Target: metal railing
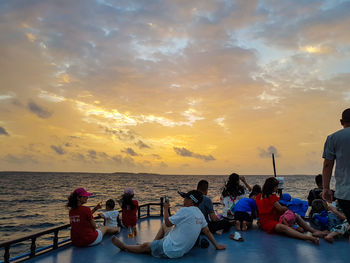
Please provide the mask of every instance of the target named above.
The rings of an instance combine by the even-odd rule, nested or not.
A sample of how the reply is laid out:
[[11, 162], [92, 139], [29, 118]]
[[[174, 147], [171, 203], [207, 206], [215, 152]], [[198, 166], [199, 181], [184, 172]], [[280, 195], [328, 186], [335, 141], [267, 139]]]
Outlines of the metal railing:
[[[71, 224], [66, 224], [60, 226], [51, 228], [32, 234], [16, 239], [0, 243], [0, 248], [4, 248], [4, 263], [15, 262], [23, 261], [34, 257], [51, 251], [64, 246], [71, 244], [70, 238], [60, 241], [58, 235], [61, 230], [69, 229]], [[162, 196], [160, 199], [160, 203], [149, 203], [138, 206], [138, 218], [145, 218], [155, 216], [163, 216], [163, 206], [164, 200]], [[10, 258], [10, 247], [20, 243], [22, 243], [26, 241], [30, 241], [30, 252], [14, 257]], [[53, 244], [45, 247], [37, 248], [37, 239], [42, 236], [49, 234], [53, 234]], [[160, 213], [155, 215], [151, 213], [151, 206], [159, 206]], [[146, 213], [142, 215], [142, 208], [146, 207]], [[99, 218], [98, 215], [95, 219]]]

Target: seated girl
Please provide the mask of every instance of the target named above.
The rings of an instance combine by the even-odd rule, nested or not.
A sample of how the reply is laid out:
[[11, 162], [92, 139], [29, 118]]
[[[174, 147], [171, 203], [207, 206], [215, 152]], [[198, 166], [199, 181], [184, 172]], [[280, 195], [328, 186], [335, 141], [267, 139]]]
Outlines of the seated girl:
[[[228, 181], [225, 185], [222, 191], [222, 193], [221, 200], [224, 205], [222, 216], [225, 218], [233, 219], [234, 207], [238, 200], [242, 198], [247, 196], [252, 189], [246, 181], [244, 177], [239, 175], [235, 173], [231, 174]], [[241, 185], [240, 182], [241, 180], [245, 186]]]
[[279, 199], [276, 194], [278, 187], [279, 181], [273, 177], [269, 177], [265, 182], [262, 189], [262, 193], [256, 197], [256, 203], [258, 208], [259, 216], [260, 227], [269, 234], [276, 233], [284, 234], [291, 237], [300, 239], [304, 240], [308, 240], [318, 245], [319, 241], [318, 237], [322, 237], [326, 235], [326, 233], [316, 230], [310, 226], [298, 215], [296, 215], [296, 223], [303, 228], [303, 229], [312, 233], [312, 236], [307, 235], [299, 232], [292, 228], [279, 222], [280, 216], [289, 208], [284, 207], [279, 203]]
[[320, 199], [315, 199], [312, 203], [312, 209], [309, 216], [310, 216], [312, 222], [319, 228], [328, 230], [329, 232], [324, 238], [327, 242], [334, 243], [334, 238], [340, 236], [345, 235], [349, 233], [350, 229], [349, 225], [344, 214], [335, 207], [327, 204], [324, 200]]

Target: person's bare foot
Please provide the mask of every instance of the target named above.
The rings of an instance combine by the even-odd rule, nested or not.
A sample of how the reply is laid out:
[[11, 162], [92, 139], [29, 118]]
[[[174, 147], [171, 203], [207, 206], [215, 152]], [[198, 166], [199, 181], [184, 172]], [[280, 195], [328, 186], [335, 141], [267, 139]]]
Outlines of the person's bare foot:
[[247, 228], [247, 224], [244, 220], [242, 223], [242, 231], [246, 231], [248, 227]]
[[316, 231], [311, 234], [315, 237], [318, 237], [322, 238], [326, 236], [328, 234], [323, 231]]
[[327, 242], [332, 243], [334, 242], [334, 238], [331, 236], [328, 235], [323, 238], [327, 241]]
[[241, 230], [241, 225], [239, 220], [238, 219], [235, 223], [236, 230], [239, 231]]
[[118, 237], [113, 236], [111, 241], [112, 241], [113, 244], [121, 250], [125, 250], [125, 246], [123, 242], [117, 238]]
[[319, 245], [319, 238], [317, 237], [310, 236], [310, 241], [316, 245]]

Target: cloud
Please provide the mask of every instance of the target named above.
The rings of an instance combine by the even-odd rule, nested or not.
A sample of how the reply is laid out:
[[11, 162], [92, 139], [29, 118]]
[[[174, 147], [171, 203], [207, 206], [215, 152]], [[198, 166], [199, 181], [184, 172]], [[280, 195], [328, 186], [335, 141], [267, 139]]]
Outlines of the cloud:
[[38, 105], [34, 102], [29, 102], [28, 104], [28, 108], [31, 112], [35, 114], [40, 118], [46, 119], [50, 117], [51, 117], [52, 113]]
[[6, 129], [0, 126], [0, 135], [2, 135], [9, 136], [8, 132], [5, 130]]
[[272, 153], [273, 153], [275, 157], [280, 157], [280, 155], [277, 150], [276, 147], [272, 146], [270, 146], [266, 149], [260, 149], [262, 148], [257, 149], [259, 150], [259, 156], [262, 158], [271, 158]]
[[120, 152], [123, 152], [129, 155], [133, 156], [137, 156], [140, 155], [136, 153], [133, 149], [128, 147], [129, 148], [126, 148]]
[[17, 164], [29, 163], [33, 163], [35, 164], [39, 163], [37, 159], [33, 155], [23, 154], [15, 156], [16, 155], [11, 154], [7, 154], [3, 159], [4, 160], [7, 162]]
[[66, 153], [62, 147], [60, 146], [51, 145], [50, 148], [55, 151], [58, 155], [64, 155]]
[[205, 162], [217, 160], [211, 155], [203, 155], [192, 152], [189, 150], [183, 147], [182, 148], [176, 147], [173, 148], [176, 153], [177, 154], [184, 157], [190, 157], [198, 159], [204, 160]]
[[149, 146], [140, 140], [136, 143], [134, 144], [140, 148], [140, 149], [149, 148], [151, 147]]
[[129, 129], [117, 129], [105, 128], [106, 133], [109, 134], [115, 135], [119, 140], [123, 141], [127, 141], [134, 140], [136, 135], [135, 132]]

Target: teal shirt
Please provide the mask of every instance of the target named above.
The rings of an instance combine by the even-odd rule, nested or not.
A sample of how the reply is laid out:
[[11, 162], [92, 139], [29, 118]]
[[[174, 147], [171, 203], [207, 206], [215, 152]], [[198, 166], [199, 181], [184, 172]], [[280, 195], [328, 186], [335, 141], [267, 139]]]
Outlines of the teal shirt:
[[339, 199], [350, 200], [350, 127], [338, 131], [328, 136], [324, 146], [323, 158], [329, 160], [335, 160], [336, 164], [334, 175], [336, 180], [336, 186], [335, 197]]

